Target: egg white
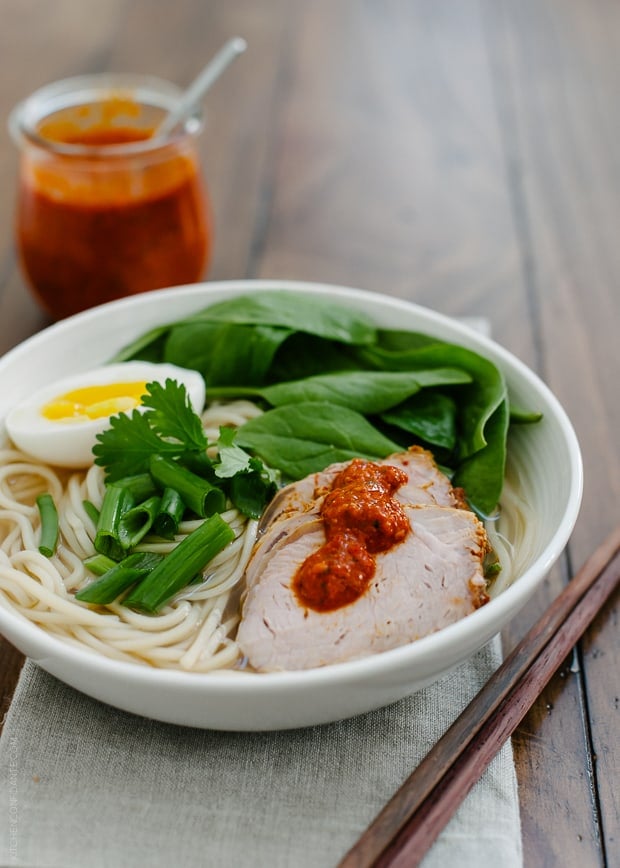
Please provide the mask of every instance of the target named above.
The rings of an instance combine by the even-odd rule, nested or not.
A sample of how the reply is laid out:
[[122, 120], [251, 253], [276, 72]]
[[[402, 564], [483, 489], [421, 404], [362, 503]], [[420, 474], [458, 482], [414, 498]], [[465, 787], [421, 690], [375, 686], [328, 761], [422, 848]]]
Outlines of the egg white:
[[75, 389], [107, 384], [130, 382], [157, 382], [164, 383], [166, 379], [173, 379], [185, 386], [192, 407], [196, 413], [201, 413], [205, 402], [205, 385], [202, 377], [199, 373], [170, 364], [159, 364], [135, 361], [104, 366], [59, 380], [40, 389], [11, 410], [6, 417], [6, 429], [15, 446], [34, 458], [53, 465], [70, 468], [84, 468], [93, 464], [92, 448], [96, 441], [96, 435], [110, 426], [109, 416], [85, 421], [61, 421], [47, 419], [41, 412], [43, 407], [55, 398]]

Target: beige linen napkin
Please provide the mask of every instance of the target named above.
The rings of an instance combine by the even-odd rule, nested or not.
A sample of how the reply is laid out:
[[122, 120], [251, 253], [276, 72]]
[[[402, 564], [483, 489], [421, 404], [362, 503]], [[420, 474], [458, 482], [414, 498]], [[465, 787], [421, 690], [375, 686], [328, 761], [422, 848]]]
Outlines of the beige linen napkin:
[[[391, 706], [346, 721], [298, 730], [267, 733], [227, 733], [158, 723], [114, 709], [78, 693], [27, 661], [0, 742], [0, 865], [27, 868], [235, 868], [333, 868], [405, 778], [490, 676], [501, 660], [498, 638], [433, 685]], [[422, 863], [425, 867], [520, 868], [522, 860], [517, 790], [510, 745], [504, 746]]]

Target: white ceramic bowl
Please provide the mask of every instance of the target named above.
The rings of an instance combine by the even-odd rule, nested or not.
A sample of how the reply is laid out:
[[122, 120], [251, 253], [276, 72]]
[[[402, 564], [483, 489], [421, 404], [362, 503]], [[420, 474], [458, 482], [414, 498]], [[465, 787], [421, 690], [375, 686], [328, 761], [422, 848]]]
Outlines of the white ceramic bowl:
[[412, 644], [360, 660], [307, 671], [260, 674], [227, 671], [210, 674], [164, 671], [112, 660], [65, 644], [6, 608], [0, 608], [0, 632], [22, 652], [64, 682], [101, 701], [153, 719], [197, 727], [232, 730], [260, 730], [290, 728], [323, 723], [352, 716], [395, 701], [427, 685], [472, 654], [502, 629], [534, 592], [566, 545], [579, 509], [582, 487], [582, 463], [573, 427], [555, 397], [534, 373], [501, 347], [458, 322], [412, 304], [381, 295], [333, 286], [281, 281], [231, 281], [160, 290], [107, 304], [67, 319], [30, 338], [0, 359], [0, 420], [15, 403], [45, 383], [107, 361], [114, 352], [151, 327], [167, 323], [224, 298], [263, 289], [279, 289], [314, 294], [319, 300], [347, 305], [369, 314], [380, 326], [422, 331], [470, 348], [493, 360], [505, 373], [511, 397], [520, 405], [543, 411], [543, 422], [517, 430], [511, 442], [510, 459], [521, 475], [521, 487], [535, 517], [528, 530], [528, 559], [516, 580], [508, 589], [466, 618]]

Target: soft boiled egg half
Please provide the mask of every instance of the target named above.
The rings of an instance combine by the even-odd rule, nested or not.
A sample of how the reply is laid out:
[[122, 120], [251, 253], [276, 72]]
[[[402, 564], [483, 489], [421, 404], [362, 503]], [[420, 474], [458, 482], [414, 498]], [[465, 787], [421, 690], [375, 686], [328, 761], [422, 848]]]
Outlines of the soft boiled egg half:
[[29, 455], [46, 463], [69, 468], [84, 468], [93, 464], [92, 448], [96, 441], [96, 435], [109, 427], [110, 416], [140, 408], [142, 396], [146, 395], [146, 384], [152, 382], [164, 383], [168, 378], [184, 385], [192, 408], [198, 414], [202, 411], [205, 400], [205, 383], [200, 373], [173, 365], [133, 361], [105, 366], [60, 380], [42, 388], [11, 410], [6, 418], [6, 429], [15, 446]]

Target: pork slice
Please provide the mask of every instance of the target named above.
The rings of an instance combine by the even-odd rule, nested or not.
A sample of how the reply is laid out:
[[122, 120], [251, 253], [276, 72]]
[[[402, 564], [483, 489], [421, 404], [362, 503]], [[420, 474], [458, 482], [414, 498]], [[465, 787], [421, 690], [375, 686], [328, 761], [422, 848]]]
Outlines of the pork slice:
[[[439, 470], [432, 455], [429, 451], [414, 445], [407, 452], [393, 454], [375, 463], [393, 465], [405, 471], [408, 477], [408, 481], [395, 492], [394, 498], [403, 504], [437, 504], [445, 506], [463, 506], [459, 489], [453, 489], [447, 476]], [[309, 512], [318, 514], [325, 496], [339, 472], [347, 466], [348, 462], [331, 464], [325, 470], [315, 473], [282, 488], [274, 497], [261, 518], [259, 529], [261, 535], [279, 519], [288, 517], [292, 513]]]
[[323, 535], [323, 541], [325, 541], [323, 521], [319, 515], [313, 512], [290, 513], [286, 518], [282, 518], [255, 544], [245, 572], [245, 583], [248, 588], [261, 579], [262, 571], [269, 559], [273, 557], [280, 547], [290, 544], [308, 532], [319, 530]]
[[326, 541], [322, 521], [313, 520], [298, 524], [288, 537], [285, 533], [262, 561], [258, 576], [247, 591], [237, 640], [250, 665], [258, 671], [301, 670], [356, 659], [406, 644], [453, 623], [472, 612], [486, 600], [482, 561], [487, 548], [486, 534], [480, 521], [469, 510], [428, 504], [404, 507], [412, 530], [401, 543], [376, 557], [376, 571], [369, 589], [353, 603], [333, 611], [315, 612], [300, 604], [291, 587], [296, 571], [306, 558]]
[[414, 446], [405, 452], [391, 455], [377, 463], [394, 465], [407, 473], [408, 481], [395, 492], [393, 496], [398, 501], [405, 505], [412, 504], [434, 504], [451, 507], [462, 507], [464, 504], [461, 490], [453, 488], [448, 477], [439, 470], [431, 452], [420, 447]]
[[324, 497], [338, 473], [347, 466], [347, 461], [330, 465], [323, 471], [308, 475], [302, 479], [285, 486], [278, 491], [265, 510], [259, 522], [259, 535], [272, 527], [274, 523], [281, 519], [286, 518], [291, 514], [309, 512], [318, 514]]

